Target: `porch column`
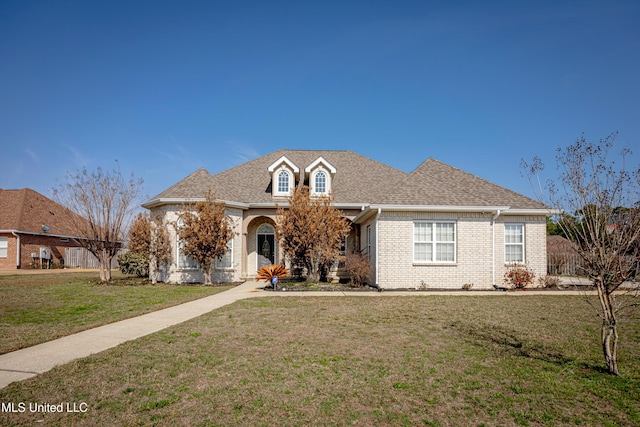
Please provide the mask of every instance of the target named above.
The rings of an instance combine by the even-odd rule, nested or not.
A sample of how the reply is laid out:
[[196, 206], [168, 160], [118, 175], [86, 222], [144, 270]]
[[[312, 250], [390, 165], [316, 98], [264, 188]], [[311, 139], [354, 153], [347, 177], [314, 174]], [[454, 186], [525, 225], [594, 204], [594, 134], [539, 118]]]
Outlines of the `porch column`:
[[242, 248], [241, 271], [241, 277], [246, 279], [247, 275], [247, 263], [249, 252], [248, 254], [247, 239], [248, 232], [244, 231], [243, 230], [242, 237]]

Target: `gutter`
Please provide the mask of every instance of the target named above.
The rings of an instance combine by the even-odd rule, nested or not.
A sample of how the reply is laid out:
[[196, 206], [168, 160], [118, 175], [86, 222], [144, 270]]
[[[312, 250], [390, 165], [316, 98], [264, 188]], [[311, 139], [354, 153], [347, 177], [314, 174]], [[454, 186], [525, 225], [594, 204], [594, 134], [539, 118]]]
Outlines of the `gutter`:
[[496, 272], [496, 267], [495, 263], [496, 259], [495, 230], [495, 225], [496, 219], [501, 215], [501, 210], [497, 209], [492, 218], [492, 225], [491, 223], [492, 229], [492, 280], [494, 288], [496, 287], [496, 280], [495, 276]]
[[51, 237], [62, 238], [66, 238], [80, 240], [93, 240], [86, 237], [57, 234], [40, 232], [36, 232], [19, 230], [0, 230], [0, 233], [11, 233], [16, 237], [16, 233], [28, 235], [42, 236]]
[[19, 269], [20, 269], [20, 254], [21, 256], [20, 250], [21, 246], [20, 239], [20, 235], [15, 232], [16, 231], [11, 231], [11, 234], [17, 239], [16, 256], [16, 268]]
[[[154, 207], [170, 204], [171, 205], [180, 205], [185, 203], [202, 202], [206, 200], [204, 197], [199, 197], [195, 198], [159, 198], [147, 201], [140, 206], [144, 208], [149, 210]], [[250, 205], [246, 203], [222, 200], [216, 200], [224, 202], [227, 207], [240, 209], [245, 210], [249, 209]]]
[[[434, 205], [369, 205], [363, 207], [361, 213], [352, 221], [355, 223], [361, 223], [368, 219], [375, 212], [380, 209], [389, 212], [478, 212], [482, 213], [486, 212], [505, 211], [510, 210], [510, 206], [456, 206]], [[540, 210], [536, 212], [539, 215], [549, 212], [546, 210]]]
[[379, 219], [381, 215], [382, 208], [378, 208], [377, 213], [375, 219], [375, 243], [376, 247], [375, 260], [375, 286], [379, 292], [383, 290], [382, 289], [379, 284], [379, 255], [380, 251], [379, 244]]

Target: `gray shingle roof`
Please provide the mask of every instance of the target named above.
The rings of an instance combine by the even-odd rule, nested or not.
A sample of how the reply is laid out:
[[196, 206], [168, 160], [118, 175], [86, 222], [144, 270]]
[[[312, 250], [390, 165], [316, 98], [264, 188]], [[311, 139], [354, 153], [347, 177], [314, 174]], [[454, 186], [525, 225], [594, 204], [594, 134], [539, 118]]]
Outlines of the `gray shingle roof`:
[[204, 169], [200, 169], [151, 199], [145, 205], [159, 199], [186, 199], [201, 198], [207, 190], [212, 189], [219, 199], [242, 203], [268, 203], [274, 200], [271, 193], [271, 176], [267, 168], [284, 155], [302, 171], [321, 156], [338, 170], [332, 180], [332, 192], [335, 203], [382, 204], [441, 206], [509, 206], [513, 209], [546, 209], [543, 204], [434, 159], [428, 159], [411, 173], [404, 172], [351, 151], [329, 150], [278, 150], [235, 167], [213, 175]]

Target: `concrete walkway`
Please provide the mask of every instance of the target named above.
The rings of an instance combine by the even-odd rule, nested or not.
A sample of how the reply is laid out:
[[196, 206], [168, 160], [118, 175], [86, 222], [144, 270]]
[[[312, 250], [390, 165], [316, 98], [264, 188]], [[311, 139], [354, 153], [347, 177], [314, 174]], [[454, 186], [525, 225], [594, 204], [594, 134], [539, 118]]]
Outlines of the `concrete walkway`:
[[[227, 291], [165, 309], [91, 329], [37, 345], [0, 355], [0, 389], [16, 381], [21, 381], [45, 372], [56, 366], [109, 349], [127, 341], [133, 340], [200, 316], [216, 309], [243, 299], [258, 297], [281, 296], [360, 296], [374, 297], [397, 296], [458, 295], [472, 296], [483, 295], [535, 295], [543, 292], [498, 292], [494, 291], [452, 292], [345, 292], [308, 291], [270, 292], [260, 289], [266, 286], [264, 282], [248, 281]], [[551, 293], [551, 295], [575, 294], [575, 292], [558, 292]], [[549, 291], [543, 293], [549, 296]]]

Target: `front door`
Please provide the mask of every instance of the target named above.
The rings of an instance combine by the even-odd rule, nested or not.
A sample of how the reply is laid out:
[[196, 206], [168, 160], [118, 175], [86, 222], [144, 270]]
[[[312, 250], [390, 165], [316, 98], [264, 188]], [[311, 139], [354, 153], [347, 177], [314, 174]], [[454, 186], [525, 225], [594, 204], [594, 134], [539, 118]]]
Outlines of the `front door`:
[[258, 269], [264, 266], [275, 264], [275, 240], [273, 234], [258, 234], [257, 244], [258, 262]]

